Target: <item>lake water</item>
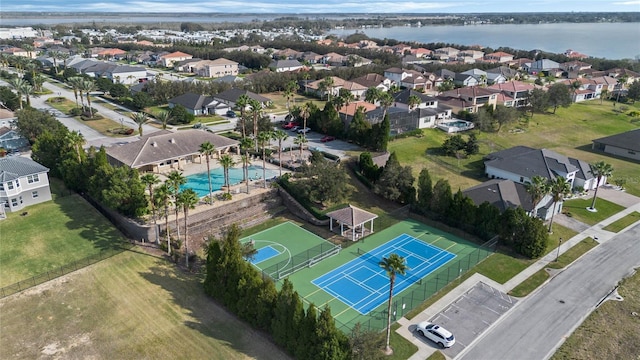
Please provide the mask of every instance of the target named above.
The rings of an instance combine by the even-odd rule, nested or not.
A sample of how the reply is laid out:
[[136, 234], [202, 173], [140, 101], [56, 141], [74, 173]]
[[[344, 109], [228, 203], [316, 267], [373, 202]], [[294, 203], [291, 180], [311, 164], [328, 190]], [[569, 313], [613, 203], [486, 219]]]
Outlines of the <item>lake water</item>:
[[[611, 59], [640, 58], [640, 23], [559, 23], [557, 24], [526, 24], [474, 25], [458, 26], [454, 25], [411, 27], [371, 28], [357, 30], [372, 38], [385, 39], [395, 39], [401, 41], [413, 41], [423, 43], [436, 43], [440, 42], [461, 45], [479, 45], [493, 48], [504, 47], [509, 47], [514, 49], [531, 50], [537, 49], [554, 53], [563, 53], [569, 49], [594, 57]], [[353, 34], [357, 29], [331, 30], [330, 33], [340, 36]]]

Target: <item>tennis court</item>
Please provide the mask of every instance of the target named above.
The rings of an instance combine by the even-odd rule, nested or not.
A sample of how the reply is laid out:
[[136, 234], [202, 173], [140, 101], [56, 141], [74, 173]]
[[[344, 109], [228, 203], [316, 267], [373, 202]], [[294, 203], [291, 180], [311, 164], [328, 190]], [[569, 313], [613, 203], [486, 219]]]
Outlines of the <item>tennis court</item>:
[[240, 243], [252, 242], [257, 252], [249, 261], [259, 270], [276, 281], [304, 268], [312, 266], [322, 260], [339, 253], [341, 247], [331, 243], [291, 222], [286, 222], [241, 239]]
[[389, 279], [387, 273], [378, 265], [382, 258], [395, 253], [405, 258], [408, 269], [404, 275], [397, 274], [394, 286], [394, 293], [398, 294], [413, 284], [456, 257], [457, 255], [417, 239], [407, 234], [403, 234], [393, 239], [333, 270], [315, 279], [312, 283], [353, 308], [361, 314], [367, 314], [382, 304], [388, 299], [389, 287]]

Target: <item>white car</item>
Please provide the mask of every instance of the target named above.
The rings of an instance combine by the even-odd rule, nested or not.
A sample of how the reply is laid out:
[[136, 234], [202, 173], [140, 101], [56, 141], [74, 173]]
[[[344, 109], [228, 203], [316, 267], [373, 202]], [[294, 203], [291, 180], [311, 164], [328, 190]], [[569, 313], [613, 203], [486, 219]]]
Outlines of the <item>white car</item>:
[[297, 133], [300, 134], [305, 134], [312, 130], [308, 127], [305, 128], [301, 128], [297, 129]]
[[453, 334], [447, 330], [443, 328], [438, 325], [425, 321], [418, 324], [416, 330], [419, 334], [436, 343], [442, 348], [449, 348], [455, 344], [455, 339]]

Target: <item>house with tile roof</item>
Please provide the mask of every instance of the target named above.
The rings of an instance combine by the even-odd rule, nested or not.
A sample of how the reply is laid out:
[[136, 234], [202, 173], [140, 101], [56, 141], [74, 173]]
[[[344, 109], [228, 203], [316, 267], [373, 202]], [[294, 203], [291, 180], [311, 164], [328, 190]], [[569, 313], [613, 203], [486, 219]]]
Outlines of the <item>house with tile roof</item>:
[[626, 158], [638, 161], [640, 161], [640, 128], [626, 132], [593, 140], [592, 149], [604, 152], [609, 154]]
[[494, 84], [487, 87], [488, 90], [503, 94], [505, 96], [500, 104], [509, 107], [525, 107], [528, 103], [528, 96], [531, 91], [537, 87], [532, 84], [519, 81], [509, 81], [504, 83]]
[[175, 52], [163, 55], [158, 58], [158, 64], [169, 68], [169, 67], [173, 67], [174, 63], [193, 58], [193, 56], [189, 54], [178, 51]]
[[52, 199], [49, 185], [48, 174], [49, 169], [42, 165], [26, 157], [18, 156], [9, 156], [0, 159], [0, 200], [1, 212], [8, 211], [14, 212], [19, 211], [28, 206], [48, 201]]
[[226, 153], [234, 153], [239, 154], [239, 141], [201, 130], [190, 129], [174, 132], [164, 130], [143, 136], [140, 140], [122, 145], [112, 146], [106, 149], [107, 159], [112, 166], [126, 166], [144, 172], [167, 173], [173, 170], [181, 170], [190, 163], [197, 163], [202, 164], [205, 160], [200, 152], [200, 145], [208, 141], [213, 144], [218, 157]]
[[437, 96], [439, 102], [453, 108], [454, 111], [463, 110], [475, 113], [477, 112], [479, 108], [488, 104], [495, 108], [497, 101], [497, 95], [495, 92], [483, 87], [474, 86], [472, 87], [464, 87], [446, 91]]
[[506, 63], [513, 60], [514, 59], [514, 55], [504, 52], [495, 52], [487, 54], [484, 57], [484, 61], [494, 63], [492, 62], [501, 63]]
[[388, 91], [393, 84], [391, 80], [382, 75], [375, 73], [369, 73], [365, 75], [354, 79], [352, 81], [361, 85], [367, 88], [373, 87], [379, 89], [383, 91]]

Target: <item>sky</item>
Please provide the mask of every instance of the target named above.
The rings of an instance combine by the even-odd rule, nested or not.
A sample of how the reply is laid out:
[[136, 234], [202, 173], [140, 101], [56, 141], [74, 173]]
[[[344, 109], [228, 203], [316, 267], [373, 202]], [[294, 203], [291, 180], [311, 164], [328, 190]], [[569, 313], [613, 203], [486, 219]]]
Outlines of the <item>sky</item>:
[[22, 0], [18, 1], [0, 0], [0, 12], [9, 11], [81, 12], [120, 12], [153, 13], [161, 12], [170, 13], [205, 13], [209, 12], [230, 13], [273, 14], [354, 13], [360, 14], [367, 13], [469, 13], [504, 12], [640, 12], [640, 0], [465, 0], [425, 0], [403, 1], [349, 0], [261, 0], [255, 1], [219, 0]]

